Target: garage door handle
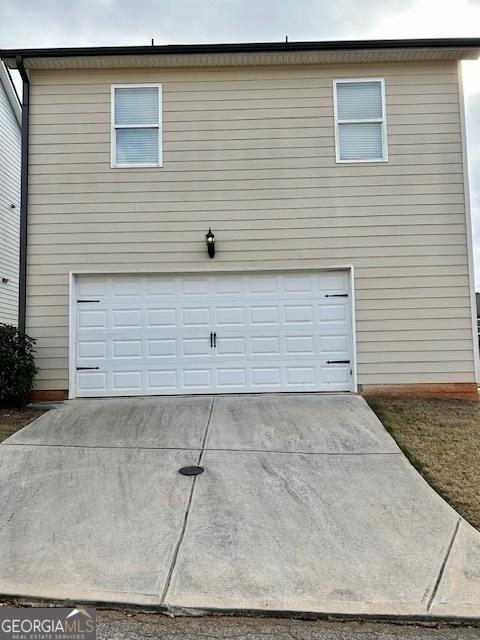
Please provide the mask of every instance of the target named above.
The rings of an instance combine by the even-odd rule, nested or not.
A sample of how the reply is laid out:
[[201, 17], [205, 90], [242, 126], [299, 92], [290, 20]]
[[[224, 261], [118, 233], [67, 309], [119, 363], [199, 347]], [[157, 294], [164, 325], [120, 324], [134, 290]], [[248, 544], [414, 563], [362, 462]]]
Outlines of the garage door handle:
[[342, 360], [330, 361], [331, 360], [327, 361], [327, 364], [350, 364], [350, 360]]
[[99, 370], [99, 369], [98, 365], [97, 367], [76, 367], [76, 370]]
[[213, 332], [210, 332], [210, 347], [213, 348]]
[[348, 293], [343, 293], [341, 294], [326, 294], [325, 297], [348, 297]]
[[213, 334], [213, 345], [215, 349], [217, 345], [216, 344], [216, 339], [217, 335], [215, 331]]

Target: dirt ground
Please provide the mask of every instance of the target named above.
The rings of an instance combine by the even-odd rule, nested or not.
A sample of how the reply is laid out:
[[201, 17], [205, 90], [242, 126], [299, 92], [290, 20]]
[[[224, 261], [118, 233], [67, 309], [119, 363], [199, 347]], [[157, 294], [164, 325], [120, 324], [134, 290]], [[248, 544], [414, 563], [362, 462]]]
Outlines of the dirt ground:
[[37, 418], [45, 412], [43, 410], [35, 409], [8, 409], [0, 408], [0, 441], [4, 440]]
[[469, 522], [480, 530], [480, 402], [449, 399], [419, 399], [367, 398], [368, 403], [415, 467], [438, 493]]

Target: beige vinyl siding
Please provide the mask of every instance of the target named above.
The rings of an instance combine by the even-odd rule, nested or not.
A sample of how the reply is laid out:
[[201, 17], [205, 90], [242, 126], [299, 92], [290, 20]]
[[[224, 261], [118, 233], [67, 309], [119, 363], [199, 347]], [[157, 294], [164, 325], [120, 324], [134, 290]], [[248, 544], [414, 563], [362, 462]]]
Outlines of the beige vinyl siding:
[[[68, 383], [68, 272], [143, 272], [309, 268], [354, 265], [359, 384], [471, 382], [474, 376], [459, 105], [456, 62], [213, 69], [32, 71], [31, 103], [29, 252], [27, 329], [38, 341], [39, 389], [67, 389]], [[335, 164], [332, 79], [355, 77], [385, 77], [389, 162], [367, 164]], [[143, 82], [163, 84], [163, 168], [114, 169], [110, 167], [110, 84]], [[210, 225], [217, 238], [217, 253], [214, 261], [207, 258], [203, 238]]]
[[[0, 81], [0, 323], [17, 324], [18, 316], [18, 279], [19, 255], [20, 171], [21, 135], [19, 126], [2, 83]], [[2, 283], [1, 278], [9, 279], [7, 283]], [[15, 208], [10, 208], [13, 203]]]

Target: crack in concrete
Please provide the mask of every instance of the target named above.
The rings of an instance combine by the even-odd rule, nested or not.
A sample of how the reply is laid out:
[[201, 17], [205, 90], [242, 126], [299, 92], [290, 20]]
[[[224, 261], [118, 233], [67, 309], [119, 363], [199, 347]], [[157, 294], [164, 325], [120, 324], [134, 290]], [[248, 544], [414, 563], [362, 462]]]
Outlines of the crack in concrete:
[[[192, 503], [197, 479], [200, 476], [192, 476], [192, 484], [180, 534], [179, 538], [176, 545], [172, 560], [162, 594], [160, 600], [160, 604], [164, 605], [167, 594], [170, 587], [171, 581], [185, 533]], [[210, 411], [203, 437], [197, 464], [200, 465], [205, 451], [205, 446], [207, 438], [215, 401], [215, 397], [213, 396]]]
[[[206, 432], [199, 446], [186, 447], [176, 446], [167, 447], [155, 446], [123, 445], [93, 445], [83, 444], [75, 445], [71, 444], [67, 445], [63, 444], [26, 442], [5, 442], [0, 444], [0, 447], [44, 447], [74, 449], [108, 449], [148, 450], [171, 451], [200, 451], [202, 455], [205, 451], [220, 452], [261, 453], [274, 453], [292, 455], [345, 456], [399, 456], [403, 455], [401, 451], [367, 451], [349, 452], [317, 451], [297, 451], [257, 449], [217, 448], [206, 447]], [[210, 424], [210, 414], [208, 425]]]

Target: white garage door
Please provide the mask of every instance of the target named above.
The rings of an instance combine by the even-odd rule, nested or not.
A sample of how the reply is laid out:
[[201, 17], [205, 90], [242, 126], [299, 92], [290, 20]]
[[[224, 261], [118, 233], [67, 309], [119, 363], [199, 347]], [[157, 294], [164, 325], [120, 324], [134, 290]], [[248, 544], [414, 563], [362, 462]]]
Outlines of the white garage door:
[[343, 391], [351, 389], [352, 346], [349, 277], [347, 271], [315, 272], [157, 276], [79, 276], [76, 285], [76, 348], [75, 361], [76, 383], [75, 395], [84, 397], [184, 393], [290, 391]]

